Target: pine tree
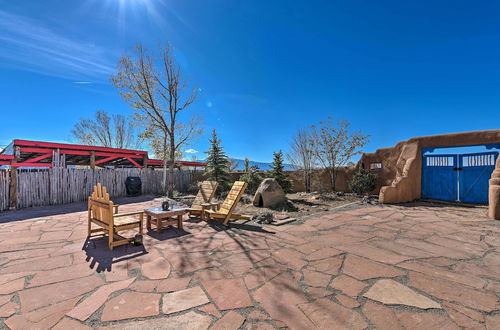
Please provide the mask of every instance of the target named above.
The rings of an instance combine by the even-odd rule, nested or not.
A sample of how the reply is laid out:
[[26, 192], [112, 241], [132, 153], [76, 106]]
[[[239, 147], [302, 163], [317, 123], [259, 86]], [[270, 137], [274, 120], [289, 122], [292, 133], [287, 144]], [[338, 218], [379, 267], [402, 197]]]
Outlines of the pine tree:
[[276, 180], [285, 192], [291, 192], [291, 182], [287, 176], [284, 172], [283, 158], [283, 154], [281, 150], [278, 152], [273, 153], [274, 157], [273, 161], [271, 165], [270, 177], [276, 179]]
[[219, 191], [227, 191], [229, 188], [229, 184], [230, 180], [229, 175], [229, 170], [230, 162], [221, 145], [221, 140], [217, 138], [216, 130], [214, 129], [212, 132], [212, 136], [209, 140], [211, 146], [208, 152], [205, 152], [208, 154], [207, 159], [207, 163], [205, 175], [207, 179], [215, 181], [219, 183]]
[[244, 173], [240, 178], [241, 181], [244, 181], [248, 183], [247, 191], [251, 194], [254, 194], [258, 188], [263, 178], [259, 175], [258, 170], [259, 168], [256, 166], [250, 166], [249, 159], [245, 157], [244, 166]]

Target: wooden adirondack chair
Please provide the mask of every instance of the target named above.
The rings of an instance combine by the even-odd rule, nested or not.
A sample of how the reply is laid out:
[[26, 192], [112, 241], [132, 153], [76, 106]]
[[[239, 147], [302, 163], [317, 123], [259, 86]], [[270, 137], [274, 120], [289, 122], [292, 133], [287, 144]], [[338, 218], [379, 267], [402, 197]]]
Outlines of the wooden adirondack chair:
[[251, 217], [243, 215], [233, 213], [233, 212], [241, 198], [247, 186], [247, 183], [242, 181], [236, 181], [233, 185], [225, 200], [218, 211], [210, 210], [205, 210], [204, 213], [205, 216], [211, 219], [222, 219], [225, 226], [232, 219], [240, 219], [249, 220]]
[[210, 203], [216, 191], [218, 184], [216, 181], [204, 181], [201, 185], [199, 190], [192, 204], [191, 208], [186, 209], [188, 212], [189, 216], [195, 215], [197, 216], [201, 216], [203, 212], [204, 208], [203, 204]]
[[[94, 188], [92, 195], [88, 199], [88, 237], [97, 232], [108, 234], [108, 246], [111, 251], [116, 246], [126, 244], [135, 240], [132, 238], [126, 238], [118, 234], [118, 232], [131, 229], [138, 228], [141, 236], [143, 232], [143, 212], [137, 212], [118, 214], [115, 213], [115, 206], [105, 188], [99, 183]], [[92, 223], [97, 225], [102, 228], [92, 229]]]

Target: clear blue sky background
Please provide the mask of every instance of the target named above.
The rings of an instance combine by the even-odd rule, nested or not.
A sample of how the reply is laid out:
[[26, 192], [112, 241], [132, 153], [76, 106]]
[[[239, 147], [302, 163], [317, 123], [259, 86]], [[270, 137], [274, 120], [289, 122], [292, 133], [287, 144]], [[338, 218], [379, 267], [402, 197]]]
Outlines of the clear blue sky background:
[[228, 154], [236, 158], [248, 157], [258, 161], [271, 161], [273, 150], [286, 149], [295, 130], [330, 116], [350, 121], [353, 127], [373, 136], [365, 151], [372, 151], [414, 136], [500, 128], [500, 1], [367, 1], [211, 0], [44, 0], [20, 1], [0, 0], [0, 146], [16, 138], [70, 142], [70, 129], [79, 118], [92, 116], [96, 110], [103, 109], [113, 113], [131, 113], [108, 81], [120, 56], [139, 41], [153, 50], [160, 43], [172, 42], [178, 59], [194, 86], [202, 89], [202, 96], [192, 110], [205, 116], [205, 135], [191, 147], [201, 152], [207, 149], [207, 138], [211, 129], [216, 127]]

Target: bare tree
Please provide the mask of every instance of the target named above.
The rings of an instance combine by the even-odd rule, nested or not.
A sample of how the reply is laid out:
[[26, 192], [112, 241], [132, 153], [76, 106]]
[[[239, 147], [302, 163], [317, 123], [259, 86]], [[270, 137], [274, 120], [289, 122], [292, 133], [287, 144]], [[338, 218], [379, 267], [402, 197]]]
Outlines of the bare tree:
[[335, 123], [330, 116], [324, 121], [320, 121], [319, 127], [312, 126], [312, 134], [315, 147], [314, 149], [318, 159], [329, 175], [332, 191], [335, 191], [335, 184], [339, 167], [346, 166], [352, 158], [354, 156], [363, 152], [360, 149], [368, 143], [369, 135], [363, 135], [360, 131], [349, 133], [349, 121], [343, 120]]
[[230, 158], [229, 160], [230, 162], [229, 167], [229, 171], [230, 173], [235, 172], [239, 165], [238, 161], [235, 159]]
[[288, 160], [296, 167], [302, 171], [305, 188], [306, 192], [311, 192], [313, 170], [316, 166], [317, 162], [317, 155], [315, 151], [315, 146], [312, 134], [311, 129], [307, 128], [300, 128], [295, 134], [290, 144], [290, 150], [287, 156]]
[[[153, 56], [139, 44], [133, 48], [133, 57], [127, 54], [120, 59], [117, 73], [111, 76], [111, 80], [124, 100], [135, 109], [135, 120], [145, 128], [142, 136], [150, 141], [153, 147], [161, 150], [161, 155], [164, 161], [164, 168], [163, 185], [169, 196], [173, 196], [174, 184], [173, 180], [175, 159], [179, 150], [190, 142], [194, 137], [199, 136], [202, 132], [200, 125], [202, 119], [198, 116], [187, 116], [186, 112], [197, 98], [196, 89], [190, 89], [187, 82], [184, 78], [180, 67], [176, 62], [170, 46], [164, 47], [157, 58]], [[167, 164], [168, 166], [168, 189], [167, 186]]]
[[125, 149], [134, 148], [139, 148], [142, 140], [136, 135], [132, 123], [124, 116], [120, 114], [115, 114], [111, 116], [105, 111], [101, 110], [95, 112], [95, 119], [81, 119], [76, 123], [71, 131], [71, 134], [78, 143], [86, 145], [100, 146]]

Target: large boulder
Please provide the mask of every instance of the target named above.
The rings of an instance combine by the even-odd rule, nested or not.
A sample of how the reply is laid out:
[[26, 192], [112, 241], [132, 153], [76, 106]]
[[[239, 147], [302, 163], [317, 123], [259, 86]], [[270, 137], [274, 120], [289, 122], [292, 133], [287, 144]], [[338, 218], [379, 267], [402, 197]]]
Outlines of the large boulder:
[[287, 201], [285, 193], [282, 188], [276, 180], [272, 178], [268, 178], [263, 180], [256, 192], [254, 196], [253, 203], [254, 206], [258, 207], [273, 208], [277, 208], [285, 206]]

